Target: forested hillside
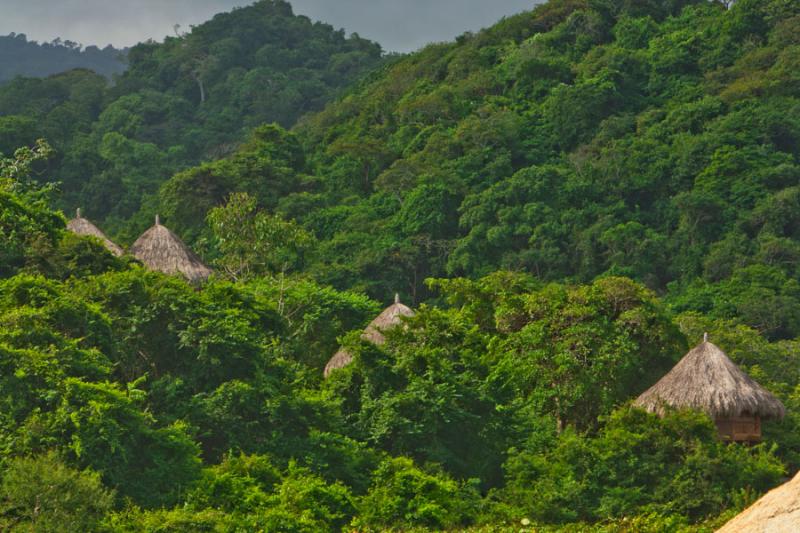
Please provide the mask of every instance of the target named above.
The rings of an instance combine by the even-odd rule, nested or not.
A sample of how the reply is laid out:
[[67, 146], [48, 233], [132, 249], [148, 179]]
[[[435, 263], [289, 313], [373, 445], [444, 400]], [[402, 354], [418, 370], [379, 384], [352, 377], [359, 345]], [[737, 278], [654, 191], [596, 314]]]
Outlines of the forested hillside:
[[[383, 59], [379, 45], [295, 14], [284, 0], [262, 0], [250, 6], [217, 15], [211, 20], [159, 43], [142, 43], [127, 51], [128, 68], [112, 87], [103, 77], [81, 69], [44, 79], [18, 78], [0, 88], [0, 153], [11, 154], [14, 148], [45, 136], [56, 152], [48, 167], [48, 179], [59, 182], [62, 195], [58, 206], [71, 210], [82, 206], [86, 213], [116, 232], [122, 231], [131, 240], [151, 218], [159, 185], [177, 171], [231, 153], [249, 130], [264, 122], [277, 122], [288, 128], [302, 115], [320, 108]], [[143, 206], [148, 216], [130, 220]]]
[[[784, 0], [740, 0], [731, 6], [705, 1], [552, 0], [482, 31], [402, 57], [383, 59], [378, 46], [293, 15], [285, 2], [267, 1], [217, 17], [186, 35], [131, 49], [131, 68], [112, 89], [97, 75], [79, 70], [45, 80], [16, 80], [0, 93], [0, 294], [0, 530], [149, 531], [444, 531], [710, 532], [800, 467], [800, 33], [800, 4]], [[702, 411], [666, 409], [661, 417], [633, 406], [633, 400], [667, 373], [705, 334], [787, 408], [783, 421], [763, 421], [763, 442], [750, 445], [720, 440], [714, 420]], [[131, 256], [115, 257], [98, 240], [69, 233], [57, 206], [77, 202], [109, 236], [128, 246], [156, 213], [215, 269], [201, 285], [149, 270]], [[397, 294], [415, 310], [377, 344], [361, 332]], [[323, 378], [326, 361], [344, 351], [353, 361]]]
[[[426, 299], [423, 280], [430, 276], [480, 276], [499, 268], [529, 271], [541, 279], [587, 281], [604, 274], [631, 276], [662, 294], [679, 310], [694, 310], [719, 318], [738, 318], [773, 339], [800, 335], [800, 218], [799, 190], [800, 118], [797, 69], [800, 24], [798, 4], [780, 1], [741, 1], [730, 10], [716, 2], [595, 2], [555, 1], [453, 43], [431, 46], [391, 65], [343, 99], [305, 120], [282, 146], [302, 145], [289, 162], [252, 143], [224, 162], [178, 174], [162, 189], [161, 209], [179, 229], [200, 231], [205, 206], [221, 203], [230, 191], [245, 190], [256, 196], [262, 206], [300, 223], [320, 241], [308, 267], [319, 279], [343, 288], [359, 287], [380, 298], [396, 289]], [[255, 166], [268, 164], [284, 169], [258, 181]]]
[[[525, 273], [497, 272], [481, 279], [432, 280], [430, 285], [443, 299], [441, 305], [422, 307], [379, 348], [345, 332], [361, 328], [380, 308], [360, 293], [334, 291], [306, 277], [260, 275], [229, 281], [218, 275], [199, 289], [180, 279], [146, 270], [128, 258], [116, 259], [99, 241], [65, 232], [63, 218], [45, 206], [52, 189], [37, 185], [31, 175], [51, 150], [43, 143], [0, 162], [2, 249], [0, 291], [0, 524], [5, 530], [136, 531], [224, 531], [457, 530], [480, 526], [482, 531], [553, 530], [571, 526], [576, 531], [707, 531], [800, 466], [798, 341], [769, 342], [748, 326], [689, 313], [675, 317], [648, 289], [626, 278], [606, 277], [582, 286], [543, 282]], [[630, 407], [629, 400], [662, 375], [704, 330], [743, 366], [785, 401], [790, 414], [785, 422], [765, 424], [766, 442], [751, 447], [722, 442], [705, 414], [677, 410], [662, 418]], [[342, 339], [355, 361], [323, 382], [321, 368]]]
[[102, 49], [95, 46], [84, 47], [72, 41], [57, 39], [49, 43], [40, 43], [28, 40], [26, 35], [13, 33], [6, 36], [0, 36], [0, 84], [19, 76], [28, 77], [45, 77], [78, 68], [89, 69], [110, 79], [114, 75], [123, 72], [125, 68], [125, 50], [119, 50], [110, 45]]

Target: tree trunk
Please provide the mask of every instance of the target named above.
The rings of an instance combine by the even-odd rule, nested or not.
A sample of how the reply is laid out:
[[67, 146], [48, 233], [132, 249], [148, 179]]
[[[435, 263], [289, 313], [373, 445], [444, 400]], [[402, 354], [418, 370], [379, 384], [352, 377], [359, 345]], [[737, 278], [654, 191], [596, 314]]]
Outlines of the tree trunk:
[[196, 72], [192, 72], [192, 76], [198, 85], [200, 93], [201, 100], [201, 104], [205, 102], [206, 97], [205, 94], [205, 90], [202, 78], [200, 74]]
[[197, 81], [199, 86], [201, 99], [201, 104], [205, 102], [205, 91], [203, 82], [201, 78], [197, 76]]

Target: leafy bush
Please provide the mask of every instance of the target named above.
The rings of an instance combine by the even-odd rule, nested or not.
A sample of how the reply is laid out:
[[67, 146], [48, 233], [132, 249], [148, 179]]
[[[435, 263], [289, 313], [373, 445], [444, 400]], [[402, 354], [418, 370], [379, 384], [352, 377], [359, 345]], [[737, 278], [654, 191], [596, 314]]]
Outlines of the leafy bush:
[[374, 475], [373, 486], [367, 494], [358, 501], [359, 512], [356, 525], [371, 531], [396, 530], [423, 526], [432, 529], [448, 529], [466, 525], [475, 517], [479, 499], [478, 494], [474, 487], [461, 485], [455, 481], [441, 474], [437, 475], [425, 472], [416, 467], [410, 459], [400, 457], [386, 460], [379, 466]]
[[67, 531], [97, 531], [100, 522], [113, 506], [114, 494], [103, 486], [99, 475], [89, 470], [80, 471], [67, 467], [53, 452], [42, 455], [28, 458], [22, 457], [10, 459], [5, 465], [0, 486], [0, 505], [2, 509], [0, 520], [3, 529], [9, 531], [40, 531], [44, 532]]
[[549, 522], [591, 521], [628, 516], [647, 511], [669, 516], [681, 516], [693, 521], [713, 517], [732, 506], [737, 507], [752, 500], [753, 496], [776, 484], [785, 470], [770, 447], [762, 444], [751, 448], [726, 443], [716, 438], [716, 428], [707, 416], [692, 412], [673, 412], [663, 418], [624, 406], [612, 414], [596, 437], [584, 437], [570, 430], [560, 435], [556, 447], [544, 453], [531, 453], [521, 449], [513, 452], [505, 466], [509, 484], [498, 493], [499, 500], [508, 507], [505, 512]]

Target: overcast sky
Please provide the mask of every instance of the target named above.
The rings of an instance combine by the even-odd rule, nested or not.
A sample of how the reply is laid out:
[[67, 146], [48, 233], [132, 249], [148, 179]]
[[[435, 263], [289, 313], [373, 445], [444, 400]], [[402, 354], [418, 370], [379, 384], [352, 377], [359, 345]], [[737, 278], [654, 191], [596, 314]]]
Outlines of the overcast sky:
[[[58, 37], [85, 44], [128, 46], [149, 38], [159, 40], [171, 33], [174, 24], [181, 24], [184, 28], [205, 21], [216, 13], [252, 3], [252, 0], [0, 0], [0, 34], [25, 33], [31, 40], [48, 41]], [[388, 51], [412, 51], [432, 41], [450, 40], [467, 30], [477, 30], [492, 24], [504, 16], [532, 8], [538, 0], [291, 0], [296, 12], [377, 41]]]

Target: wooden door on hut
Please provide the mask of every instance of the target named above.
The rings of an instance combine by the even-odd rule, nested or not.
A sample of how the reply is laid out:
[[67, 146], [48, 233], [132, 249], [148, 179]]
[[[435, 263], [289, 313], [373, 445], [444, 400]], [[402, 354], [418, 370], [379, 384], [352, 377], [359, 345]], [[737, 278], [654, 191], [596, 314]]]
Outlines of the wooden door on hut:
[[734, 417], [719, 417], [714, 420], [720, 437], [724, 440], [738, 442], [759, 442], [761, 439], [761, 421], [759, 416], [750, 416], [744, 413], [742, 416]]

